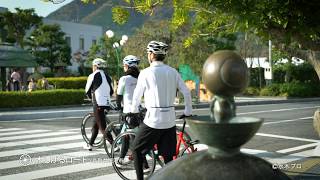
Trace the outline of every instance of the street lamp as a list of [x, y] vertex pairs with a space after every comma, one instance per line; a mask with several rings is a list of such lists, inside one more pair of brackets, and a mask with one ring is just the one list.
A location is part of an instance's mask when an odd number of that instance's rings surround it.
[[[126, 42], [128, 40], [128, 36], [126, 35], [122, 35], [122, 39], [118, 42], [117, 41], [112, 44], [114, 45], [112, 45], [115, 50], [116, 54], [117, 64], [117, 76], [119, 80], [119, 68], [120, 54], [121, 46], [123, 46]], [[110, 39], [114, 37], [114, 32], [111, 30], [109, 30], [105, 32], [106, 36]]]

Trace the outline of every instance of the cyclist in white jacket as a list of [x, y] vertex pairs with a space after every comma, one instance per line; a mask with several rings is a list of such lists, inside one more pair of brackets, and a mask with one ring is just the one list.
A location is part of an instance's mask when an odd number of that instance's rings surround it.
[[138, 113], [138, 108], [140, 104], [142, 96], [144, 96], [144, 100], [147, 111], [145, 119], [140, 125], [134, 142], [133, 153], [137, 178], [139, 180], [143, 179], [143, 158], [146, 153], [152, 149], [155, 144], [157, 144], [159, 152], [164, 158], [165, 163], [170, 162], [175, 154], [176, 140], [175, 114], [174, 101], [176, 95], [176, 91], [178, 88], [183, 95], [185, 102], [185, 106], [184, 115], [189, 117], [192, 113], [191, 95], [189, 90], [186, 86], [179, 73], [173, 68], [163, 63], [168, 49], [168, 45], [162, 42], [152, 41], [147, 46], [148, 59], [150, 66], [140, 72], [136, 88], [133, 96], [131, 113]]
[[[100, 129], [101, 133], [104, 134], [106, 126], [105, 117], [105, 109], [108, 109], [110, 105], [110, 97], [111, 97], [113, 93], [113, 89], [111, 83], [112, 82], [110, 77], [107, 74], [106, 75], [102, 69], [103, 65], [106, 62], [102, 59], [98, 58], [95, 58], [92, 64], [92, 67], [93, 73], [90, 74], [87, 80], [85, 91], [88, 97], [92, 100], [94, 116], [95, 116], [95, 121], [92, 128], [92, 135], [90, 139], [89, 144], [85, 145], [84, 148], [90, 151], [92, 150], [92, 146], [98, 134]], [[110, 143], [112, 143], [112, 139], [113, 141], [111, 134], [107, 134], [107, 140], [111, 141]]]
[[[125, 72], [125, 75], [120, 78], [119, 81], [117, 89], [117, 96], [116, 100], [117, 104], [117, 108], [122, 111], [124, 116], [122, 118], [123, 121], [126, 120], [125, 114], [130, 113], [130, 109], [131, 107], [133, 94], [137, 84], [137, 79], [139, 75], [139, 72], [138, 65], [140, 61], [137, 57], [132, 55], [127, 55], [123, 60], [123, 68]], [[129, 143], [127, 138], [124, 138], [122, 143], [121, 144], [121, 149], [119, 158], [116, 162], [118, 166], [122, 166], [126, 163], [124, 159], [129, 147]], [[121, 104], [123, 101], [123, 107]]]

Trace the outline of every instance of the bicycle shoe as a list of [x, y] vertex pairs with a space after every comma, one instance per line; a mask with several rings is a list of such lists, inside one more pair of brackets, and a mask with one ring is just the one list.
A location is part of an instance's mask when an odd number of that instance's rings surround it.
[[123, 158], [119, 158], [116, 163], [117, 168], [118, 167], [121, 167], [127, 165], [132, 162], [132, 160], [125, 158], [127, 159]]
[[84, 149], [91, 151], [92, 151], [92, 146], [90, 144], [86, 144], [83, 146], [83, 150]]

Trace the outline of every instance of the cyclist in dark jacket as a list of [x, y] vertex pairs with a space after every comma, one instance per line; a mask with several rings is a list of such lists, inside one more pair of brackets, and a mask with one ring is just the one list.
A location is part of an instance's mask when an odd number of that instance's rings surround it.
[[[93, 73], [90, 74], [87, 80], [85, 91], [88, 97], [92, 100], [94, 116], [95, 116], [95, 121], [92, 128], [92, 135], [88, 144], [85, 145], [84, 148], [92, 152], [92, 146], [99, 132], [99, 128], [102, 134], [104, 134], [106, 126], [105, 115], [105, 110], [109, 108], [112, 94], [113, 94], [113, 89], [111, 83], [111, 79], [102, 69], [105, 62], [103, 59], [97, 58], [92, 62], [92, 67]], [[111, 134], [107, 134], [107, 140], [112, 144], [112, 138]]]

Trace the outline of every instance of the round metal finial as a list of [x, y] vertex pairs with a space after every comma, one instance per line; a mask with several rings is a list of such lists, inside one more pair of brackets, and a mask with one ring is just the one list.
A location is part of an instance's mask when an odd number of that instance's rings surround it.
[[247, 67], [243, 59], [239, 55], [232, 51], [226, 50], [222, 51], [218, 51], [210, 56], [206, 61], [203, 67], [203, 73], [202, 75], [204, 83], [209, 90], [214, 94], [222, 96], [232, 96], [242, 91], [246, 88], [248, 79], [247, 74]]
[[232, 51], [226, 50], [222, 51], [218, 51], [211, 55], [206, 61], [203, 67], [203, 72], [202, 76], [205, 85], [215, 96], [211, 104], [211, 119], [217, 122], [225, 122], [229, 121], [233, 117], [235, 117], [235, 112], [234, 95], [242, 91], [246, 88], [248, 79], [247, 74], [247, 67], [243, 59], [239, 55]]

